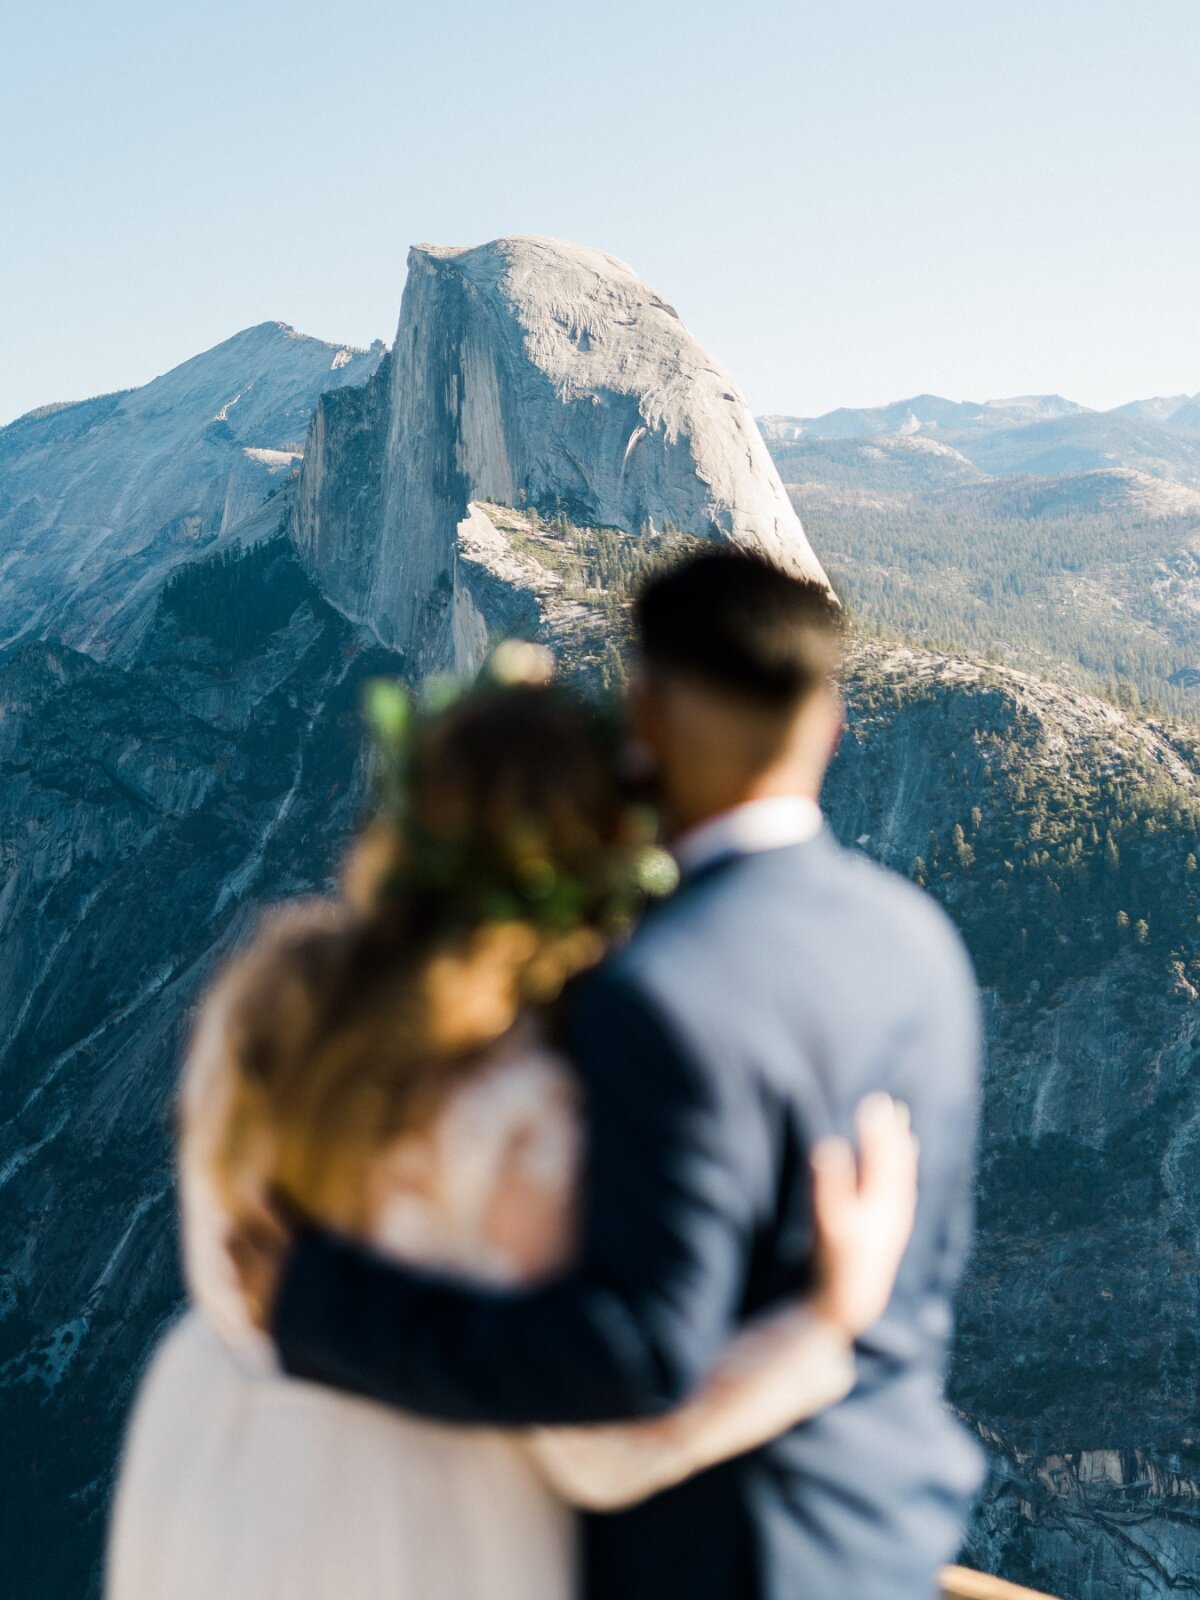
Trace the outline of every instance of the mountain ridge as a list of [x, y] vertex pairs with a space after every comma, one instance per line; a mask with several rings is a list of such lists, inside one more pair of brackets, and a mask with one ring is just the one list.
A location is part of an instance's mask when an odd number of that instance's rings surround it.
[[[565, 511], [577, 520], [637, 530], [673, 523], [685, 531], [754, 546], [793, 570], [824, 577], [757, 427], [732, 378], [704, 352], [669, 305], [615, 256], [537, 236], [513, 236], [476, 247], [413, 247], [392, 354], [358, 405], [322, 401], [313, 417], [297, 496], [292, 535], [308, 568], [335, 602], [426, 671], [454, 665], [453, 622], [457, 530], [474, 501]], [[352, 505], [325, 490], [349, 474], [362, 486]]]
[[312, 410], [323, 391], [363, 380], [382, 359], [382, 347], [360, 353], [297, 333], [286, 324], [267, 322], [245, 329], [136, 389], [62, 406], [0, 429], [0, 537], [7, 555], [0, 575], [1, 647], [23, 637], [52, 634], [91, 653], [110, 654], [132, 649], [138, 628], [147, 625], [156, 591], [174, 566], [191, 559], [258, 506], [289, 467], [285, 457], [299, 455]]
[[1058, 394], [1030, 395], [975, 401], [957, 401], [927, 392], [872, 407], [842, 407], [812, 416], [769, 414], [758, 417], [766, 438], [781, 441], [808, 438], [848, 438], [879, 434], [931, 431], [969, 431], [973, 428], [1010, 427], [1071, 416], [1118, 417], [1158, 424], [1176, 423], [1190, 429], [1200, 425], [1200, 394], [1150, 397], [1107, 408], [1089, 407]]

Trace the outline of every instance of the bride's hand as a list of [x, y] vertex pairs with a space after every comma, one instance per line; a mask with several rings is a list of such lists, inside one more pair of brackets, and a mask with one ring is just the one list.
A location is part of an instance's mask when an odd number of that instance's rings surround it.
[[816, 1280], [811, 1304], [813, 1310], [855, 1339], [883, 1315], [891, 1296], [900, 1262], [912, 1232], [917, 1196], [918, 1148], [907, 1107], [885, 1094], [873, 1094], [861, 1101], [856, 1116], [857, 1157], [849, 1141], [830, 1137], [819, 1142], [813, 1152]]

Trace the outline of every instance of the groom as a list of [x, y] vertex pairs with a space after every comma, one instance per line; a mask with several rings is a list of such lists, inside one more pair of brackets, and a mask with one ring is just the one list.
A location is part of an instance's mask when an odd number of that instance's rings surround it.
[[846, 1400], [763, 1449], [723, 1465], [632, 1510], [586, 1519], [585, 1577], [590, 1600], [930, 1600], [938, 1566], [954, 1557], [979, 1469], [977, 1451], [943, 1406], [942, 1385], [954, 1292], [968, 1241], [979, 1044], [975, 994], [967, 960], [945, 916], [917, 889], [838, 846], [823, 823], [816, 799], [843, 720], [835, 679], [841, 619], [823, 590], [743, 552], [714, 548], [650, 583], [636, 609], [643, 672], [633, 707], [640, 737], [654, 755], [676, 839], [683, 884], [624, 947], [578, 986], [568, 1017], [568, 1047], [586, 1085], [589, 1153], [582, 1249], [571, 1276], [527, 1293], [471, 1289], [400, 1268], [319, 1232], [303, 1234], [278, 1277], [268, 1256], [241, 1251], [242, 1276], [290, 1371], [436, 1418], [485, 1425], [576, 1423], [650, 1415], [680, 1402], [705, 1375], [739, 1321], [800, 1290], [812, 1265], [808, 1149], [824, 1132], [850, 1133], [854, 1106], [866, 1092], [883, 1089], [909, 1103], [921, 1145], [921, 1193], [914, 1235], [888, 1312], [857, 1349], [858, 1383]]

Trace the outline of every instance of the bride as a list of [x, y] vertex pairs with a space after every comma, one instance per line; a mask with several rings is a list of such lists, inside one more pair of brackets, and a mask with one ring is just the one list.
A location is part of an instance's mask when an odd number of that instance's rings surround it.
[[571, 977], [598, 959], [671, 865], [646, 844], [644, 816], [623, 798], [614, 746], [594, 714], [553, 684], [493, 678], [441, 712], [411, 713], [397, 691], [379, 690], [375, 719], [385, 748], [381, 814], [351, 852], [339, 896], [277, 911], [206, 999], [184, 1074], [179, 1164], [185, 1260], [194, 1306], [165, 1338], [141, 1387], [122, 1463], [109, 1549], [107, 1600], [567, 1600], [575, 1593], [573, 1508], [623, 1507], [763, 1442], [843, 1397], [853, 1385], [853, 1340], [884, 1311], [913, 1220], [917, 1159], [904, 1108], [875, 1096], [859, 1110], [859, 1158], [840, 1140], [817, 1146], [812, 1187], [818, 1275], [809, 1295], [742, 1329], [705, 1385], [679, 1410], [648, 1422], [504, 1433], [436, 1425], [285, 1375], [244, 1308], [224, 1245], [231, 1224], [253, 1214], [262, 1193], [408, 1262], [494, 1285], [498, 1295], [569, 1266], [587, 1122], [568, 1063], [554, 1046], [556, 1000]]

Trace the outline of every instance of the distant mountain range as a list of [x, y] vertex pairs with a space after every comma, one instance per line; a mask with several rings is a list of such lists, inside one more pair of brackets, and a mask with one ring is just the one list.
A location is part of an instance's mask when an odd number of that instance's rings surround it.
[[1152, 476], [1200, 485], [1200, 396], [1138, 401], [1109, 411], [1097, 412], [1053, 394], [971, 404], [923, 395], [884, 406], [859, 410], [839, 409], [816, 418], [762, 417], [759, 423], [789, 482], [820, 475], [820, 463], [831, 460], [845, 461], [845, 472], [853, 472], [853, 461], [867, 459], [865, 441], [908, 440], [920, 448], [941, 444], [987, 475], [1059, 474], [1113, 467], [1135, 468]]
[[1106, 411], [1097, 411], [1056, 394], [1024, 396], [978, 402], [957, 402], [927, 393], [874, 408], [839, 408], [815, 417], [768, 415], [758, 419], [768, 441], [791, 441], [807, 438], [851, 438], [871, 435], [955, 432], [987, 432], [1071, 417], [1123, 417], [1200, 431], [1200, 394], [1138, 399]]
[[766, 417], [761, 424], [790, 495], [839, 587], [863, 625], [887, 635], [965, 651], [1054, 676], [1083, 688], [1158, 704], [1177, 716], [1200, 713], [1200, 397], [1145, 400], [1100, 413], [1053, 395], [973, 404], [924, 395], [879, 408], [835, 411], [817, 419]]

